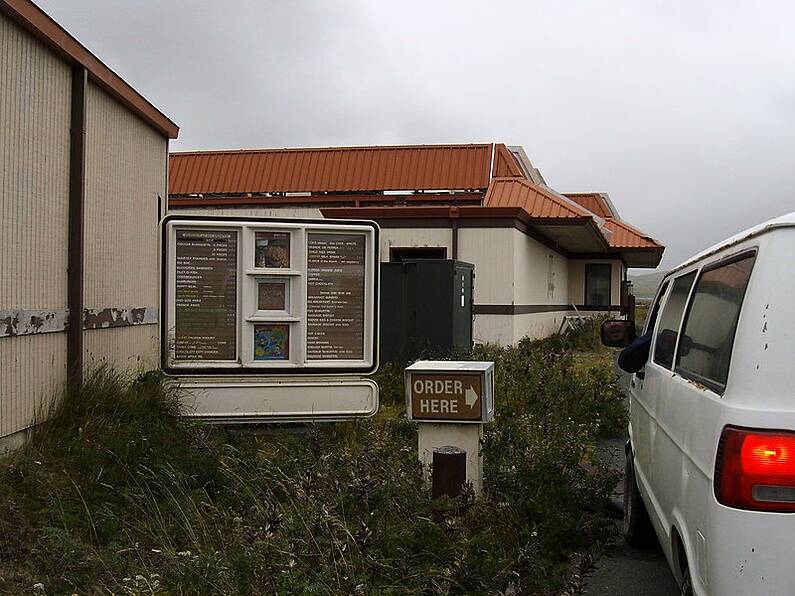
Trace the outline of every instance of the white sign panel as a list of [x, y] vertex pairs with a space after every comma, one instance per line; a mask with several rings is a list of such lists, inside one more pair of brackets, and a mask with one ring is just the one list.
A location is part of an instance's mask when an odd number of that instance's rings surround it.
[[[189, 216], [168, 216], [162, 223], [161, 339], [163, 348], [162, 369], [168, 374], [181, 377], [214, 378], [200, 394], [198, 414], [249, 417], [259, 410], [264, 417], [341, 416], [362, 415], [377, 407], [377, 388], [370, 382], [356, 384], [354, 406], [342, 399], [337, 410], [309, 384], [297, 391], [299, 378], [353, 376], [374, 372], [378, 365], [378, 227], [374, 222]], [[217, 383], [218, 378], [250, 379], [253, 384]], [[370, 406], [361, 407], [362, 388], [371, 394]], [[285, 378], [274, 383], [259, 383], [254, 377]], [[241, 403], [214, 401], [214, 394], [222, 400], [237, 400]], [[332, 383], [334, 390], [342, 396], [339, 383]]]

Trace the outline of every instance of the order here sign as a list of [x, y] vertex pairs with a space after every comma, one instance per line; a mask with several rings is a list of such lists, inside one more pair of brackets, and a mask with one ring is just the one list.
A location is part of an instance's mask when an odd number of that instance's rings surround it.
[[415, 363], [406, 369], [405, 378], [408, 414], [411, 419], [444, 422], [471, 422], [480, 423], [490, 421], [494, 414], [493, 398], [493, 389], [494, 383], [492, 362], [433, 361], [421, 361]]

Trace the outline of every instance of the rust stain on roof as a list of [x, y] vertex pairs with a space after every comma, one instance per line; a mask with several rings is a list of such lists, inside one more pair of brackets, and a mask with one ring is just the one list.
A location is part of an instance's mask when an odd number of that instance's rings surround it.
[[492, 144], [464, 145], [377, 146], [369, 147], [222, 151], [174, 153], [170, 155], [169, 190], [171, 195], [310, 192], [357, 192], [403, 190], [476, 189], [485, 190], [489, 185]]
[[525, 179], [507, 178], [495, 178], [489, 187], [484, 203], [488, 207], [520, 207], [532, 218], [552, 218], [591, 219], [592, 213], [576, 204], [567, 202], [546, 188], [535, 184]]

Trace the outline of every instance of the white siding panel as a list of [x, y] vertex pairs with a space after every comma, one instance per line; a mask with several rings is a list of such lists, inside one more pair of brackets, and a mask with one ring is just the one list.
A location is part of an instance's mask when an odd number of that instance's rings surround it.
[[461, 228], [459, 232], [459, 244], [458, 259], [473, 264], [475, 268], [475, 282], [474, 301], [476, 305], [492, 304], [505, 305], [514, 303], [514, 259], [513, 236], [510, 229], [502, 228]]
[[477, 344], [482, 344], [491, 343], [505, 346], [513, 344], [514, 330], [514, 317], [510, 315], [501, 315], [479, 314], [474, 316], [473, 327], [473, 342]]
[[[165, 172], [168, 146], [167, 140], [93, 84], [89, 84], [87, 107], [86, 195], [84, 304], [86, 308], [97, 309], [116, 307], [157, 307], [159, 301], [158, 282], [158, 194], [165, 200], [166, 184]], [[154, 363], [157, 353], [157, 325], [142, 325], [134, 329], [118, 328], [87, 331], [84, 337], [86, 365], [91, 366], [103, 359], [113, 366], [121, 368], [135, 368], [139, 362]]]
[[513, 272], [515, 287], [514, 303], [518, 305], [560, 305], [569, 303], [569, 290], [568, 260], [563, 256], [545, 246], [536, 240], [517, 230], [512, 230], [514, 245], [514, 265]]
[[49, 334], [31, 335], [0, 339], [0, 362], [3, 366], [0, 370], [0, 436], [8, 435], [30, 426], [40, 413], [45, 413], [52, 401], [63, 393], [66, 380], [66, 333], [50, 333]]
[[84, 367], [89, 371], [104, 363], [109, 364], [119, 370], [134, 373], [155, 369], [159, 367], [159, 339], [157, 333], [158, 325], [138, 325], [134, 326], [107, 329], [85, 330], [84, 335]]
[[418, 228], [414, 229], [396, 228], [381, 228], [381, 245], [380, 258], [381, 262], [390, 262], [390, 248], [395, 247], [443, 247], [447, 249], [447, 259], [452, 258], [452, 230], [445, 228]]
[[557, 312], [522, 314], [514, 316], [514, 332], [513, 343], [517, 343], [524, 338], [535, 339], [539, 339], [550, 336], [560, 330], [564, 315], [573, 315], [574, 311], [565, 311], [567, 312], [555, 311]]
[[[0, 309], [66, 309], [66, 284], [68, 205], [68, 174], [71, 70], [66, 64], [6, 17], [0, 14]], [[66, 335], [61, 332], [38, 335], [0, 338], [0, 436], [6, 436], [29, 426], [41, 404], [60, 394], [66, 381], [65, 364]]]
[[68, 66], [4, 16], [0, 15], [0, 219], [0, 309], [66, 308], [69, 135], [71, 72]]

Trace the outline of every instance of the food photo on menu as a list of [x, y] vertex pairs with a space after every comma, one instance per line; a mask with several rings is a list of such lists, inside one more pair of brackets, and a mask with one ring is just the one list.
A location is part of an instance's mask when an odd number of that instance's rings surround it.
[[255, 325], [254, 336], [254, 360], [266, 361], [269, 360], [289, 360], [289, 325], [283, 324], [262, 324], [260, 325]]
[[260, 268], [290, 268], [290, 234], [285, 232], [257, 232], [255, 236], [255, 267]]

